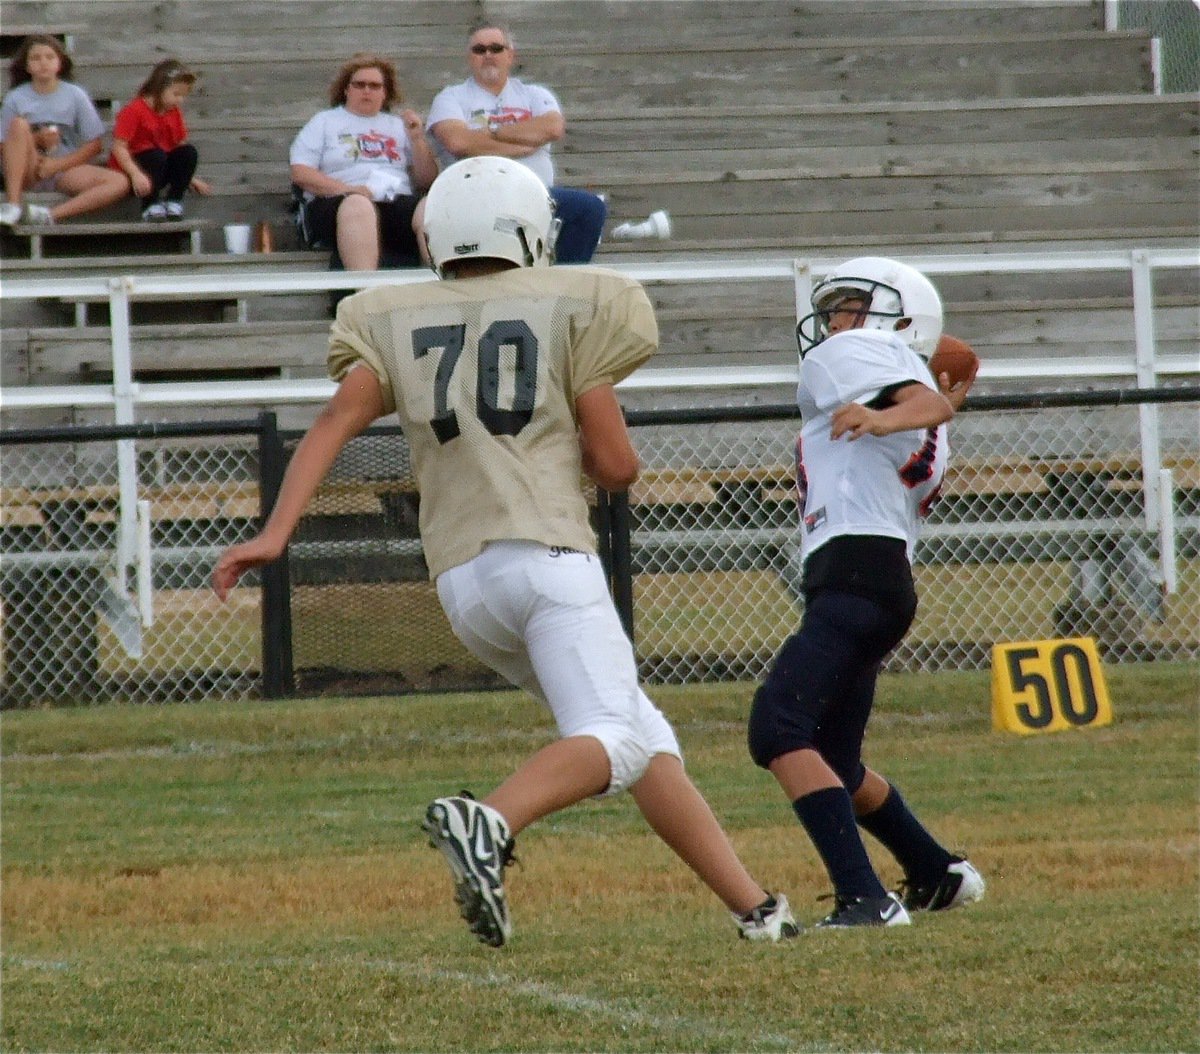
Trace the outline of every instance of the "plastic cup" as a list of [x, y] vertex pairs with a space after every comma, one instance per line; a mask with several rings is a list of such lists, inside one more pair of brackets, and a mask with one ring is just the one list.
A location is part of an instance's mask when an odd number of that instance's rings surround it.
[[247, 224], [225, 225], [223, 229], [226, 252], [233, 254], [247, 254], [250, 250], [252, 227]]

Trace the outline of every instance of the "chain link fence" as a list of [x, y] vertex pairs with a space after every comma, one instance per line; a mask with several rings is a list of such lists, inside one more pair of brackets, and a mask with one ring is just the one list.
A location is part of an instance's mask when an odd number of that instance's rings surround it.
[[1160, 41], [1161, 88], [1164, 93], [1192, 92], [1200, 91], [1200, 5], [1194, 0], [1118, 0], [1117, 9], [1117, 29], [1146, 29]]
[[[217, 601], [208, 584], [214, 558], [224, 547], [253, 533], [260, 507], [258, 447], [253, 436], [243, 443], [227, 434], [202, 438], [212, 427], [175, 428], [195, 435], [191, 438], [147, 438], [157, 427], [141, 427], [142, 439], [110, 438], [140, 431], [134, 428], [62, 429], [0, 433], [4, 477], [0, 490], [0, 682], [5, 706], [111, 700], [146, 702], [191, 698], [237, 698], [261, 692], [261, 608], [258, 589], [241, 591], [227, 606]], [[129, 466], [135, 501], [122, 501], [122, 463]]]
[[[889, 668], [930, 670], [986, 667], [995, 642], [1093, 635], [1109, 662], [1200, 656], [1200, 416], [1192, 389], [1192, 402], [1150, 409], [1161, 440], [1163, 467], [1172, 471], [1174, 529], [1166, 544], [1175, 554], [1171, 595], [1159, 564], [1164, 539], [1148, 526], [1143, 502], [1142, 421], [1138, 406], [1043, 406], [961, 413], [951, 427], [951, 469], [916, 550], [916, 579], [921, 601], [914, 629], [889, 661]], [[643, 676], [650, 681], [679, 682], [762, 676], [781, 642], [797, 627], [802, 613], [792, 451], [800, 420], [763, 410], [751, 421], [698, 420], [690, 425], [648, 423], [634, 430], [645, 471], [630, 495], [633, 624]], [[633, 417], [645, 423], [673, 415], [647, 412]]]
[[[398, 429], [374, 429], [345, 448], [296, 531], [285, 565], [243, 581], [223, 606], [207, 586], [220, 549], [252, 534], [297, 436], [285, 436], [278, 453], [249, 427], [223, 436], [214, 422], [204, 436], [154, 435], [166, 426], [141, 425], [137, 439], [71, 439], [31, 442], [28, 435], [1, 432], [0, 548], [0, 682], [6, 706], [119, 699], [154, 701], [300, 693], [346, 694], [497, 687], [500, 681], [468, 655], [451, 633], [428, 578], [417, 534], [417, 499], [405, 442]], [[980, 397], [952, 423], [952, 469], [917, 550], [918, 619], [889, 667], [929, 670], [985, 668], [995, 642], [1084, 635], [1096, 637], [1107, 662], [1200, 658], [1200, 389], [1149, 392], [1161, 405], [1077, 405], [1087, 394], [1067, 393], [1012, 409], [1014, 398]], [[596, 521], [610, 547], [614, 592], [633, 633], [643, 677], [652, 683], [758, 678], [801, 617], [792, 454], [798, 422], [789, 408], [744, 407], [699, 413], [688, 409], [630, 414], [645, 472], [625, 503], [599, 501]], [[1170, 531], [1154, 526], [1166, 503], [1144, 501], [1142, 440], [1154, 432], [1171, 480]], [[122, 461], [131, 468], [140, 519], [132, 523], [122, 500]]]
[[[460, 690], [500, 687], [504, 682], [471, 656], [452, 633], [429, 577], [418, 533], [418, 499], [406, 442], [399, 427], [373, 429], [353, 441], [342, 451], [298, 527], [289, 551], [293, 662], [295, 689], [302, 693], [355, 694], [447, 689]], [[301, 437], [291, 434], [284, 438], [289, 452]]]

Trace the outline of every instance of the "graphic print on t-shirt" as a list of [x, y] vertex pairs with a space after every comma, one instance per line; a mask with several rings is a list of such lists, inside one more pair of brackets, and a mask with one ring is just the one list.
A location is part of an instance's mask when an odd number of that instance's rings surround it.
[[404, 156], [398, 145], [397, 138], [373, 131], [358, 134], [346, 133], [339, 135], [338, 142], [344, 148], [346, 157], [353, 160], [373, 161], [377, 160], [402, 161]]

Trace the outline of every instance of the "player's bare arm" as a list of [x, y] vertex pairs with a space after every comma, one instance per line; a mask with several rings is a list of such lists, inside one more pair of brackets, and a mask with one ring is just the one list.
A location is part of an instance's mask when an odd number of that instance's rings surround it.
[[273, 561], [281, 555], [303, 512], [339, 453], [350, 439], [359, 434], [385, 412], [379, 380], [372, 371], [361, 365], [351, 369], [298, 446], [285, 473], [277, 501], [262, 531], [249, 541], [231, 547], [222, 554], [212, 573], [212, 587], [222, 601], [244, 573]]
[[639, 460], [628, 433], [621, 408], [612, 385], [599, 385], [580, 396], [575, 400], [584, 472], [599, 486], [611, 492], [619, 492], [628, 488], [636, 480], [640, 470]]
[[900, 431], [932, 427], [950, 420], [954, 414], [954, 406], [948, 397], [940, 391], [936, 392], [922, 384], [915, 382], [894, 391], [892, 404], [879, 411], [858, 403], [845, 404], [834, 412], [831, 419], [831, 436], [835, 439], [845, 436], [852, 441], [866, 435], [882, 436]]

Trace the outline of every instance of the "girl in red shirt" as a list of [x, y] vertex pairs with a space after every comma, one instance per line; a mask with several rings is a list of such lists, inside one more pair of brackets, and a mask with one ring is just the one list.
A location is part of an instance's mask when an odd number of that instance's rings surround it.
[[132, 100], [121, 109], [115, 121], [109, 167], [125, 173], [143, 206], [142, 218], [149, 221], [181, 219], [184, 213], [182, 198], [189, 187], [204, 195], [212, 193], [208, 182], [193, 176], [199, 159], [196, 148], [187, 141], [187, 131], [180, 105], [190, 93], [197, 77], [176, 59], [167, 59], [155, 66]]

